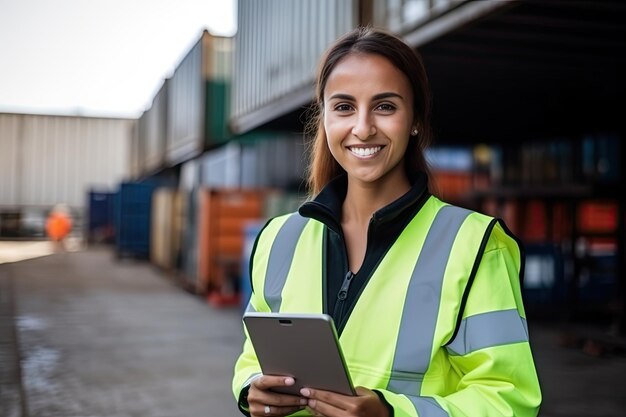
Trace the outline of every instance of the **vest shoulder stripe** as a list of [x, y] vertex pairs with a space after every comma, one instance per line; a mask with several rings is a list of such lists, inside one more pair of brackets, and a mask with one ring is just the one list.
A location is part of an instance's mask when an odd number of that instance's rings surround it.
[[[472, 212], [465, 209], [453, 206], [443, 206], [437, 212], [429, 230], [410, 279], [404, 304], [388, 388], [391, 391], [403, 393], [407, 395], [419, 395], [421, 388], [421, 380], [419, 376], [425, 373], [430, 363], [434, 337], [439, 309], [443, 282], [445, 271], [453, 244], [460, 228], [465, 220]], [[406, 381], [406, 373], [414, 373], [415, 382], [407, 386]], [[405, 391], [408, 387], [412, 391]]]
[[528, 342], [528, 332], [526, 320], [521, 317], [517, 309], [510, 309], [479, 314], [463, 319], [456, 338], [446, 347], [451, 355], [465, 355], [484, 348], [524, 342]]
[[293, 259], [297, 242], [298, 242], [301, 234], [309, 219], [301, 216], [296, 212], [287, 219], [278, 232], [272, 244], [269, 255], [264, 288], [264, 297], [272, 312], [279, 312], [282, 301], [282, 293]]

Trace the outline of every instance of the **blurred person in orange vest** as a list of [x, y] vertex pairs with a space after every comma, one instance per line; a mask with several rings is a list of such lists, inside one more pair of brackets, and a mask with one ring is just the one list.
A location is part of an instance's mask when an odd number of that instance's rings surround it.
[[64, 204], [57, 204], [50, 213], [46, 222], [46, 232], [51, 241], [54, 242], [55, 250], [61, 251], [65, 251], [65, 240], [72, 228], [72, 223], [69, 208]]

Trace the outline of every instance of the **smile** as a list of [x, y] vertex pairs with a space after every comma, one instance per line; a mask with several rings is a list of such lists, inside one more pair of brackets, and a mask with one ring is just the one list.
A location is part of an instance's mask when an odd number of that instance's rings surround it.
[[361, 147], [349, 147], [347, 148], [351, 151], [350, 152], [359, 157], [369, 157], [374, 155], [378, 153], [382, 148], [382, 146], [375, 146], [373, 147], [367, 147], [369, 148]]

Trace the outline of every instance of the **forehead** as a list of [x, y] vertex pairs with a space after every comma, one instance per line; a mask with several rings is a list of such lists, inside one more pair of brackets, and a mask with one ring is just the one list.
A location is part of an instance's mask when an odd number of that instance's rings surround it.
[[340, 92], [354, 95], [358, 93], [369, 93], [376, 94], [382, 92], [397, 92], [408, 100], [411, 93], [410, 85], [406, 76], [386, 58], [380, 55], [372, 54], [352, 53], [339, 61], [328, 77], [324, 91], [324, 97]]

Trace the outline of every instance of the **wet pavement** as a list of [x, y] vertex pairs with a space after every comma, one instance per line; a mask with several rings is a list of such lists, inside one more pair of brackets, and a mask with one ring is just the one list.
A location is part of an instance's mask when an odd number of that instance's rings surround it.
[[[0, 371], [0, 417], [81, 417], [85, 416], [129, 417], [165, 417], [234, 416], [238, 415], [230, 389], [232, 367], [242, 341], [239, 313], [236, 309], [214, 310], [196, 297], [184, 292], [147, 263], [131, 261], [114, 261], [110, 252], [101, 250], [56, 255], [13, 264], [0, 265], [0, 289], [2, 293]], [[21, 367], [17, 370], [17, 353], [12, 345], [10, 315], [18, 336]], [[15, 297], [6, 296], [11, 289]]]
[[[159, 270], [147, 263], [129, 260], [116, 261], [109, 250], [105, 248], [73, 253], [57, 254], [32, 260], [0, 265], [0, 417], [226, 417], [239, 415], [230, 391], [232, 368], [242, 342], [241, 325], [238, 308], [217, 309], [181, 289]], [[560, 347], [562, 332], [558, 326], [530, 322], [532, 341], [544, 394], [544, 404], [540, 415], [546, 417], [616, 417], [626, 415], [626, 358], [622, 355], [590, 356], [581, 349]]]

